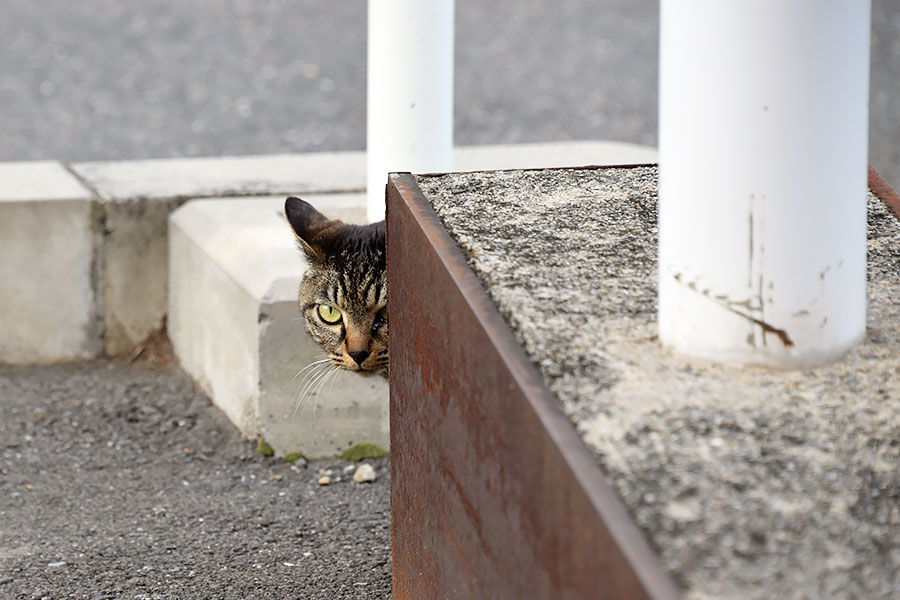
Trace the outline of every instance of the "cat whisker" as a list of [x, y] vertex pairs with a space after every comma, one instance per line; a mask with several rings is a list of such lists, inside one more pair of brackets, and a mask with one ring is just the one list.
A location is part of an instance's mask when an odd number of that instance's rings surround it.
[[323, 369], [316, 371], [314, 376], [306, 383], [301, 393], [295, 408], [295, 415], [299, 406], [311, 400], [314, 394], [313, 391], [319, 383], [325, 379], [331, 372], [334, 367], [331, 365], [326, 365]]
[[326, 363], [331, 359], [325, 354], [318, 354], [313, 361], [304, 367], [292, 378], [292, 382], [296, 380], [298, 376], [307, 371], [310, 371], [304, 376], [303, 380], [312, 372], [314, 372], [317, 368]]
[[337, 380], [338, 376], [342, 369], [338, 368], [334, 368], [334, 374], [331, 378], [328, 392], [326, 393], [330, 396], [332, 392], [334, 385], [335, 381]]
[[313, 366], [315, 367], [307, 372], [298, 384], [295, 390], [295, 394], [299, 397], [301, 389], [305, 389], [306, 386], [329, 366], [327, 361], [323, 361]]
[[306, 396], [307, 392], [311, 389], [315, 382], [329, 371], [332, 366], [328, 364], [323, 364], [309, 374], [308, 378], [305, 378], [305, 382], [298, 396], [298, 403]]
[[313, 418], [315, 421], [318, 403], [317, 399], [324, 388], [325, 384], [329, 382], [329, 379], [332, 383], [341, 369], [334, 367], [323, 377], [317, 385], [314, 392], [311, 394], [310, 399], [316, 398], [313, 401]]
[[313, 419], [315, 421], [318, 404], [318, 398], [325, 384], [331, 378], [333, 378], [336, 373], [340, 371], [340, 369], [336, 367], [332, 367], [327, 371], [323, 377], [321, 377], [308, 394], [307, 402], [313, 402]]
[[319, 360], [315, 360], [298, 371], [295, 375], [291, 380], [291, 382], [295, 381], [298, 376], [305, 371], [313, 367], [318, 364], [330, 361], [330, 358], [323, 354], [321, 354], [314, 357]]
[[313, 369], [307, 373], [298, 385], [296, 390], [297, 398], [295, 402], [295, 407], [292, 416], [292, 421], [295, 417], [303, 401], [304, 396], [307, 390], [316, 379], [328, 371], [331, 367], [326, 361], [315, 365]]

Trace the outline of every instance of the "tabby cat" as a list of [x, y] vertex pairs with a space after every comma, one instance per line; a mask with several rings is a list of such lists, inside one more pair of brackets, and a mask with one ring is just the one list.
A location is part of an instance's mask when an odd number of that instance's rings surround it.
[[361, 226], [328, 219], [307, 202], [290, 196], [285, 203], [285, 215], [298, 239], [298, 244], [308, 261], [308, 268], [299, 287], [299, 302], [309, 335], [325, 352], [333, 365], [362, 374], [380, 373], [386, 376], [388, 365], [388, 324], [385, 221]]

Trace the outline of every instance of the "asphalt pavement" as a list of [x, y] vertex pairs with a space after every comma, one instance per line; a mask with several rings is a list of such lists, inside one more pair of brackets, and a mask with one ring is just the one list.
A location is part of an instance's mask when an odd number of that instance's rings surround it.
[[[244, 440], [224, 415], [178, 368], [145, 361], [132, 364], [102, 360], [43, 367], [0, 367], [0, 599], [26, 599], [380, 599], [391, 598], [388, 459], [370, 461], [378, 476], [372, 484], [351, 481], [356, 464], [336, 459], [294, 464], [258, 453], [255, 442]], [[330, 472], [331, 484], [319, 485], [320, 472]]]
[[[43, 0], [39, 2], [6, 2], [0, 10], [0, 160], [54, 159], [75, 160], [241, 155], [330, 150], [359, 150], [365, 147], [366, 2], [218, 0], [147, 0], [136, 4], [109, 0]], [[460, 0], [456, 1], [455, 140], [459, 145], [600, 139], [656, 145], [658, 0]], [[900, 180], [900, 6], [892, 0], [873, 0], [872, 21], [870, 161], [895, 186]]]
[[[0, 12], [0, 160], [43, 159], [75, 160], [237, 155], [334, 150], [359, 150], [365, 147], [366, 57], [366, 2], [218, 0], [120, 2], [116, 0], [43, 0], [39, 2], [6, 2]], [[608, 139], [653, 145], [655, 138], [657, 2], [624, 0], [543, 2], [536, 0], [461, 0], [456, 3], [456, 142], [461, 145], [580, 139]]]

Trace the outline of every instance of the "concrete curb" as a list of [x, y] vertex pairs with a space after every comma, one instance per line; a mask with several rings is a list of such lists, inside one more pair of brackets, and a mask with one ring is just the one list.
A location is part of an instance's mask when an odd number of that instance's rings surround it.
[[[361, 192], [365, 186], [365, 152], [338, 152], [312, 154], [72, 163], [34, 162], [0, 164], [0, 250], [1, 297], [5, 306], [28, 307], [4, 311], [0, 318], [0, 361], [12, 363], [41, 363], [129, 353], [162, 326], [167, 310], [167, 215], [189, 199], [275, 195]], [[454, 151], [455, 171], [656, 161], [656, 149], [626, 143], [582, 141], [561, 143], [463, 147]], [[22, 277], [26, 273], [43, 273], [43, 277]], [[66, 203], [70, 215], [59, 209]]]
[[101, 237], [92, 194], [58, 162], [0, 163], [0, 308], [0, 362], [17, 363], [47, 362], [91, 357], [99, 353], [102, 326], [97, 307], [103, 302], [98, 289], [97, 246]]
[[[263, 436], [279, 456], [297, 451], [310, 458], [333, 456], [357, 442], [371, 442], [388, 447], [388, 382], [380, 377], [362, 377], [315, 363], [323, 353], [306, 335], [297, 304], [297, 293], [304, 266], [293, 235], [282, 216], [283, 196], [190, 201], [171, 215], [169, 230], [170, 257], [168, 334], [182, 366], [215, 401], [246, 436]], [[333, 195], [305, 195], [306, 199], [331, 218], [357, 222], [365, 220], [365, 194]]]
[[[0, 164], [0, 298], [9, 309], [0, 314], [0, 362], [41, 363], [130, 353], [168, 321], [168, 333], [183, 367], [247, 436], [263, 435], [279, 455], [298, 451], [312, 457], [333, 455], [354, 442], [388, 443], [387, 384], [382, 380], [338, 372], [327, 396], [320, 399], [315, 378], [310, 385], [295, 373], [313, 361], [320, 351], [305, 337], [294, 297], [304, 268], [288, 229], [279, 216], [285, 195], [301, 195], [337, 217], [361, 223], [365, 214], [365, 155], [362, 151], [320, 154], [76, 163]], [[655, 149], [612, 142], [562, 143], [456, 148], [453, 168], [458, 171], [655, 162]], [[293, 416], [298, 398], [315, 407], [314, 415]]]

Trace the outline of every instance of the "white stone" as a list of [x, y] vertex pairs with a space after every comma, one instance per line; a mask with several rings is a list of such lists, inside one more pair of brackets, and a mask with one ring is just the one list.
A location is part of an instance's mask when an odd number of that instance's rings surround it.
[[[371, 442], [388, 445], [388, 397], [386, 380], [378, 376], [363, 377], [347, 372], [335, 373], [334, 381], [308, 397], [303, 407], [296, 406], [304, 376], [293, 377], [323, 353], [306, 335], [295, 297], [304, 267], [291, 230], [282, 215], [284, 197], [191, 201], [170, 216], [169, 244], [169, 336], [183, 367], [247, 436], [262, 435], [280, 456], [295, 451], [311, 457], [334, 456], [354, 442]], [[329, 216], [353, 222], [364, 221], [364, 194], [303, 196]]]
[[91, 194], [60, 164], [51, 162], [0, 163], [0, 362], [17, 363], [40, 363], [94, 357], [101, 351], [101, 325], [96, 312], [97, 299], [94, 284], [95, 268], [95, 237]]
[[358, 483], [371, 482], [375, 481], [376, 477], [375, 469], [369, 463], [363, 463], [356, 468], [353, 477], [353, 481]]

